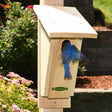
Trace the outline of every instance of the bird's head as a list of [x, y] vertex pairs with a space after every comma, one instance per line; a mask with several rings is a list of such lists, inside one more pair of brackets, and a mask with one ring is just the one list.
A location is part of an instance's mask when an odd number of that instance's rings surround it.
[[65, 47], [65, 45], [71, 45], [71, 44], [69, 40], [64, 40], [62, 43], [61, 51], [63, 51]]

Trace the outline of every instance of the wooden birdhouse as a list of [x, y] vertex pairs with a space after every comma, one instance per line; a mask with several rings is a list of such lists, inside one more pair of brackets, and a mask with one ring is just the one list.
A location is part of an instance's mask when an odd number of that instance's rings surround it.
[[71, 77], [65, 77], [65, 70], [61, 53], [62, 53], [62, 46], [65, 41], [70, 41], [71, 45], [75, 45], [76, 47], [79, 51], [81, 50], [82, 38], [97, 38], [97, 34], [94, 30], [89, 24], [78, 11], [76, 8], [72, 7], [52, 6], [34, 5], [34, 10], [38, 17], [38, 72], [39, 70], [38, 75], [39, 95], [39, 107], [42, 108], [50, 108], [48, 107], [57, 108], [61, 108], [70, 107], [70, 97], [74, 95], [74, 91], [77, 73], [78, 65], [79, 62], [77, 61], [74, 62], [70, 61], [69, 66]]

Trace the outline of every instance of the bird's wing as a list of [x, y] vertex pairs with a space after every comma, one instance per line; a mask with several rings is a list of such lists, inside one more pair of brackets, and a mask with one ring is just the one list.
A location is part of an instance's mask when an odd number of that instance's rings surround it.
[[70, 62], [70, 55], [68, 51], [67, 49], [67, 51], [63, 51], [61, 54], [64, 65], [66, 63], [68, 63]]
[[84, 54], [79, 51], [73, 44], [72, 47], [72, 53], [71, 58], [73, 62], [77, 60], [83, 60], [85, 56], [84, 55]]

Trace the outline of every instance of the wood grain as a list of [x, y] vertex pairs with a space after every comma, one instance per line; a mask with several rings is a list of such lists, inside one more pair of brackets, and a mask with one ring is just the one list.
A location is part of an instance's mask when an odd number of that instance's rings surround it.
[[63, 109], [45, 109], [41, 108], [40, 107], [39, 112], [63, 112]]
[[[72, 105], [70, 104], [71, 102], [70, 98], [68, 99], [55, 99], [54, 101], [52, 100], [47, 99], [49, 98], [45, 98], [41, 96], [41, 67], [40, 69], [41, 65], [41, 62], [39, 61], [38, 65], [39, 67], [38, 78], [39, 76], [38, 80], [39, 84], [38, 82], [38, 92], [39, 90], [38, 96], [39, 100], [38, 105], [40, 108], [39, 107], [39, 112], [63, 112], [63, 108], [69, 107], [68, 108]], [[43, 5], [64, 5], [64, 1], [62, 0], [40, 0], [40, 4]], [[50, 76], [50, 70], [51, 68], [50, 67], [52, 66], [52, 62], [48, 65], [47, 74], [49, 74], [48, 76]], [[39, 47], [38, 50], [39, 48], [38, 54], [39, 52], [39, 56], [38, 60], [42, 59], [41, 58], [41, 53], [40, 48], [41, 44], [40, 45], [39, 43]], [[39, 28], [38, 28], [40, 33], [39, 34], [38, 38], [39, 37], [41, 36], [40, 32], [41, 33], [40, 30], [41, 29], [39, 24]], [[52, 57], [52, 53], [53, 53], [51, 49], [50, 55], [51, 53], [51, 57], [49, 55], [49, 58], [53, 58]], [[48, 87], [50, 81], [47, 83], [46, 82], [47, 86]], [[41, 43], [41, 39], [39, 39], [39, 42]], [[52, 43], [55, 43], [52, 41], [51, 45], [52, 47]], [[44, 92], [48, 93], [48, 91], [46, 91]], [[50, 109], [45, 109], [45, 108], [49, 108]], [[55, 108], [56, 109], [51, 109], [51, 108]], [[52, 49], [52, 48], [53, 47], [49, 48]], [[51, 79], [47, 79], [49, 80]], [[58, 108], [60, 109], [57, 109]]]
[[50, 38], [65, 38], [63, 39], [68, 38], [97, 38], [97, 34], [96, 32], [90, 25], [82, 16], [74, 6], [74, 8], [68, 7], [60, 7], [42, 6], [34, 5], [34, 9], [40, 20], [43, 26], [49, 37]]
[[58, 6], [63, 6], [64, 5], [64, 1], [62, 0], [40, 0], [40, 5], [45, 5]]
[[[49, 80], [51, 80], [47, 78], [49, 78], [48, 74], [46, 74], [47, 72], [47, 67], [44, 67], [47, 65], [42, 64], [42, 62], [44, 63], [42, 59], [42, 57], [44, 58], [45, 54], [41, 52], [46, 52], [45, 49], [42, 49], [44, 45], [47, 44], [48, 39], [47, 41], [46, 39], [44, 40], [45, 42], [42, 41], [44, 39], [42, 39], [43, 37], [41, 36], [45, 36], [47, 38], [44, 33], [46, 33], [42, 31], [44, 30], [43, 27], [41, 25], [40, 20], [38, 23], [38, 100], [39, 98], [38, 103], [39, 108], [49, 108], [47, 109], [51, 108], [54, 109], [59, 108], [57, 109], [63, 108], [67, 108], [68, 106], [68, 109], [71, 105], [71, 98], [63, 99], [48, 99], [47, 97], [43, 97], [41, 94], [42, 91], [49, 91], [48, 90], [50, 89], [46, 90], [45, 89], [45, 87], [49, 87], [49, 82], [51, 81], [47, 81]], [[46, 63], [51, 63], [49, 62], [45, 60]], [[42, 77], [44, 77], [44, 75], [47, 79], [46, 81], [46, 79]], [[42, 90], [42, 88], [43, 86], [44, 89]], [[43, 45], [42, 42], [45, 44]], [[43, 74], [41, 73], [42, 71], [43, 73]], [[45, 85], [48, 84], [48, 86]], [[42, 56], [43, 54], [44, 56]], [[49, 49], [48, 50], [49, 52]], [[51, 68], [52, 70], [52, 67]]]
[[[78, 61], [74, 63], [70, 62], [70, 69], [72, 77], [72, 79], [64, 79], [64, 67], [62, 63], [62, 60], [60, 55], [61, 53], [61, 49], [62, 43], [64, 40], [62, 39], [58, 39], [60, 40], [56, 40], [56, 43], [54, 53], [52, 68], [51, 80], [49, 81], [51, 81], [50, 84], [50, 88], [48, 98], [69, 98], [69, 97], [74, 95], [74, 91], [76, 80], [77, 73], [78, 67], [78, 63], [79, 63]], [[70, 40], [72, 45], [75, 45], [80, 51], [81, 49], [82, 40], [80, 39], [72, 39]], [[61, 87], [68, 88], [68, 90], [60, 91], [56, 91], [52, 89], [57, 87]]]
[[41, 62], [41, 66], [40, 64], [41, 68], [41, 96], [48, 96], [48, 92], [49, 88], [50, 79], [52, 64], [53, 55], [55, 40], [53, 40], [49, 39], [49, 38], [40, 22], [39, 23], [40, 28], [39, 26], [40, 34], [39, 33], [40, 42], [39, 40], [40, 45], [40, 49], [39, 47], [41, 58], [40, 57]]

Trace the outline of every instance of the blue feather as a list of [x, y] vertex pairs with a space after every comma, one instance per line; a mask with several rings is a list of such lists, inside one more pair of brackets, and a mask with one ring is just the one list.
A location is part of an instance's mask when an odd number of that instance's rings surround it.
[[72, 78], [70, 71], [70, 69], [69, 64], [64, 64], [65, 73], [64, 78]]
[[72, 62], [75, 62], [76, 60], [80, 60], [84, 58], [83, 52], [82, 54], [80, 51], [74, 46], [76, 45], [71, 45], [70, 41], [69, 40], [65, 40], [62, 44], [62, 54], [61, 52], [62, 60], [64, 65], [65, 75], [64, 73], [64, 78], [72, 78], [70, 71], [70, 67], [69, 64], [72, 59]]
[[85, 58], [84, 57], [83, 53], [80, 52], [75, 46], [75, 45], [70, 46], [72, 47], [72, 53], [71, 58], [73, 62], [77, 60], [81, 60]]

